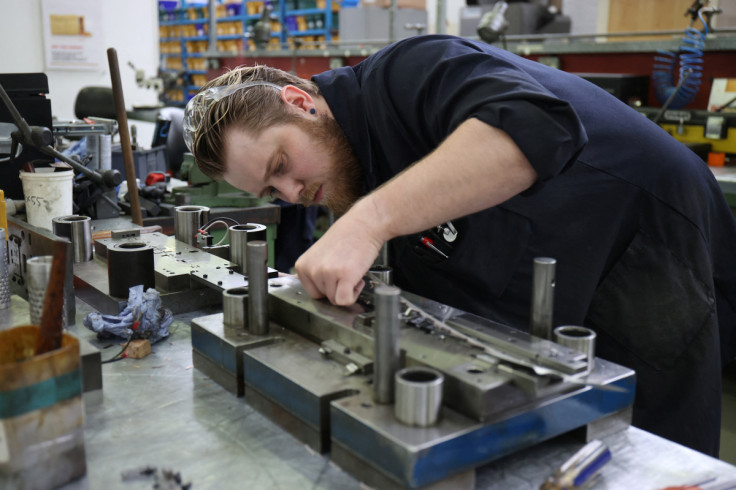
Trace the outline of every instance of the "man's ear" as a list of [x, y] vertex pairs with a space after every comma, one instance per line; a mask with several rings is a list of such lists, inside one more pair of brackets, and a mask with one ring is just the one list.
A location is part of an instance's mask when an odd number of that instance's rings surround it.
[[292, 85], [286, 85], [281, 92], [281, 97], [284, 102], [296, 110], [301, 111], [308, 112], [316, 106], [311, 95], [304, 91]]

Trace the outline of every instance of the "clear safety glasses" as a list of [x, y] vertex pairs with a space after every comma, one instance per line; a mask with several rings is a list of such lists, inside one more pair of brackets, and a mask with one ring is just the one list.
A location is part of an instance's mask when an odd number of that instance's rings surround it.
[[197, 132], [201, 127], [209, 111], [214, 103], [228, 96], [241, 89], [257, 86], [269, 86], [281, 92], [282, 87], [273, 83], [264, 81], [249, 81], [234, 85], [227, 85], [212, 87], [198, 93], [187, 103], [183, 119], [183, 133], [185, 144], [191, 153], [194, 139]]

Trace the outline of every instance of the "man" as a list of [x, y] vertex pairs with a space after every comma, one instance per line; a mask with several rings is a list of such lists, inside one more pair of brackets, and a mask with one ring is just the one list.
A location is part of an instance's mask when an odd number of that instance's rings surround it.
[[297, 261], [296, 270], [308, 294], [342, 305], [354, 303], [363, 285], [362, 278], [387, 240], [396, 285], [404, 289], [522, 329], [528, 329], [533, 258], [543, 256], [556, 258], [555, 324], [583, 324], [598, 332], [598, 355], [636, 370], [638, 379], [633, 424], [711, 455], [719, 453], [721, 363], [733, 359], [736, 294], [736, 258], [729, 248], [736, 242], [736, 224], [715, 181], [704, 162], [645, 117], [586, 81], [487, 45], [449, 36], [420, 36], [392, 44], [353, 67], [344, 67], [314, 76], [310, 82], [265, 67], [243, 68], [221, 76], [189, 103], [187, 122], [190, 146], [202, 170], [247, 191], [309, 205], [327, 205], [341, 218]]

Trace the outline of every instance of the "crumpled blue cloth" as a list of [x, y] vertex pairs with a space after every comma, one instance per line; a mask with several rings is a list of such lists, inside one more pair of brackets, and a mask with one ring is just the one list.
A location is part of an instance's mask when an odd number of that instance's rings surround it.
[[[167, 308], [162, 308], [160, 296], [157, 290], [150, 288], [144, 292], [142, 284], [129, 288], [129, 297], [126, 305], [118, 316], [106, 315], [96, 312], [89, 313], [83, 321], [84, 326], [102, 336], [115, 336], [125, 338], [137, 338], [148, 339], [153, 344], [169, 335], [168, 328], [173, 321], [173, 313]], [[138, 326], [135, 330], [133, 326], [136, 321], [140, 321]]]

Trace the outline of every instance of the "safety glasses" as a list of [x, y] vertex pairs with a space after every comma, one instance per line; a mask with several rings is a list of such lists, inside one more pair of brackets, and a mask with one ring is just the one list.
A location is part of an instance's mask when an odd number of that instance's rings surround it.
[[264, 81], [249, 81], [234, 85], [226, 85], [211, 87], [198, 93], [187, 103], [183, 119], [183, 133], [185, 144], [191, 153], [194, 140], [213, 104], [239, 90], [257, 86], [266, 86], [271, 87], [280, 92], [282, 87], [273, 83]]

